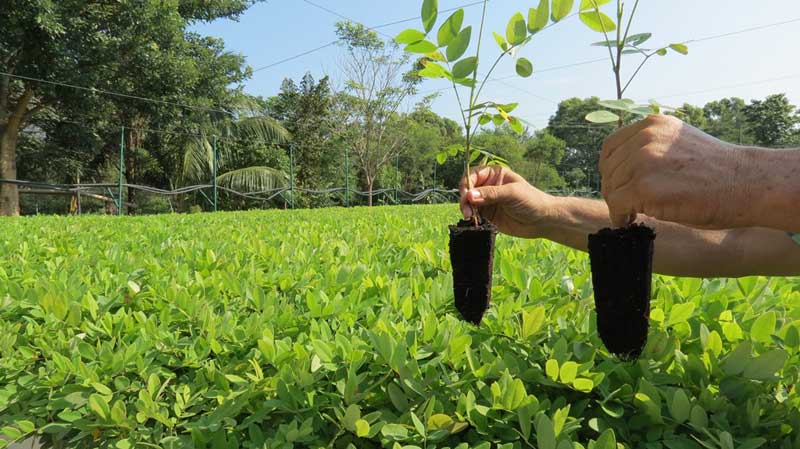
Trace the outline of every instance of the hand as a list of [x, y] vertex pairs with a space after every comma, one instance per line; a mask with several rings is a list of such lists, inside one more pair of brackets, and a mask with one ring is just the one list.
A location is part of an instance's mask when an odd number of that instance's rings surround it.
[[638, 212], [657, 219], [696, 227], [720, 229], [744, 226], [743, 211], [748, 207], [746, 190], [747, 180], [742, 178], [744, 152], [739, 152], [733, 147], [671, 116], [655, 115], [623, 129], [605, 139], [599, 163], [602, 179], [602, 192], [608, 205], [613, 226], [620, 227], [632, 223]]
[[474, 189], [468, 191], [466, 178], [462, 179], [460, 187], [461, 196], [460, 207], [465, 218], [472, 218], [472, 207], [476, 207], [479, 214], [493, 222], [502, 233], [518, 237], [535, 238], [544, 236], [544, 229], [553, 211], [554, 198], [532, 186], [523, 178], [509, 169], [497, 166], [475, 168], [470, 175]]

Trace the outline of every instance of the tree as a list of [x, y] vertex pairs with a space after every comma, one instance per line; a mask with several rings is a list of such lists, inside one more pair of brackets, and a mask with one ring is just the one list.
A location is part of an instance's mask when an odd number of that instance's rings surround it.
[[291, 144], [294, 152], [296, 184], [307, 189], [321, 189], [341, 182], [341, 163], [343, 163], [343, 151], [338, 136], [339, 130], [336, 124], [335, 96], [332, 91], [328, 76], [317, 81], [308, 72], [297, 85], [292, 79], [285, 79], [279, 93], [267, 100], [266, 110], [269, 115], [277, 120], [291, 135]]
[[549, 189], [560, 188], [564, 186], [564, 180], [558, 173], [557, 168], [566, 153], [566, 143], [561, 139], [553, 135], [546, 129], [538, 132], [532, 137], [527, 140], [525, 158], [534, 164], [530, 179], [531, 183], [541, 189]]
[[[554, 136], [564, 141], [566, 145], [565, 154], [558, 168], [560, 173], [569, 174], [566, 178], [572, 188], [583, 188], [587, 182], [593, 185], [599, 185], [600, 176], [597, 166], [603, 141], [614, 130], [613, 126], [591, 125], [585, 121], [586, 115], [601, 108], [597, 96], [585, 99], [573, 98], [562, 101], [559, 105], [555, 115], [550, 118], [547, 129]], [[579, 170], [583, 176], [576, 175]]]
[[398, 55], [396, 44], [382, 42], [376, 33], [359, 24], [340, 22], [337, 26], [337, 35], [346, 52], [342, 67], [346, 81], [346, 94], [340, 97], [342, 110], [345, 114], [344, 120], [349, 128], [349, 140], [352, 146], [355, 162], [362, 173], [368, 195], [368, 206], [373, 205], [373, 191], [376, 179], [384, 165], [391, 162], [404, 143], [404, 132], [393, 132], [391, 124], [398, 121], [398, 109], [406, 98], [415, 91], [415, 86], [419, 81], [417, 77], [408, 74], [405, 69], [410, 59], [404, 55]]
[[747, 118], [744, 111], [746, 104], [741, 98], [731, 97], [707, 103], [703, 108], [704, 114], [706, 118], [706, 125], [702, 129], [709, 134], [721, 140], [732, 143], [743, 144], [752, 144], [754, 142], [747, 125]]
[[769, 95], [764, 101], [754, 100], [743, 109], [748, 121], [748, 126], [757, 144], [769, 147], [774, 147], [782, 144], [791, 138], [799, 119], [794, 107], [789, 101], [785, 94]]
[[[192, 46], [186, 38], [185, 30], [192, 22], [220, 17], [235, 17], [250, 5], [250, 0], [217, 0], [209, 2], [151, 2], [143, 4], [132, 2], [101, 3], [66, 0], [56, 2], [27, 0], [7, 0], [0, 7], [3, 33], [0, 33], [0, 65], [7, 74], [0, 75], [0, 178], [17, 180], [17, 147], [20, 131], [30, 124], [32, 119], [46, 109], [74, 116], [69, 112], [94, 110], [101, 103], [109, 101], [92, 91], [88, 92], [64, 86], [68, 84], [141, 95], [143, 93], [161, 98], [170, 98], [185, 92], [199, 76], [189, 76], [197, 67], [192, 64]], [[19, 197], [16, 185], [4, 183], [0, 186], [0, 215], [15, 215], [19, 214]], [[131, 112], [126, 123], [132, 129], [141, 123], [141, 110]], [[37, 82], [34, 78], [58, 83]], [[130, 106], [130, 99], [119, 102]]]

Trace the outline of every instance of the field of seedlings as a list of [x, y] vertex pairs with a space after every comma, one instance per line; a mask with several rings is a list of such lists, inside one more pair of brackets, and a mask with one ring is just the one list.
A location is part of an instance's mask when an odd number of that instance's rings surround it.
[[48, 448], [468, 448], [613, 449], [617, 448], [718, 449], [792, 448], [800, 445], [800, 398], [797, 393], [800, 338], [800, 281], [793, 279], [696, 280], [655, 277], [649, 342], [638, 362], [623, 362], [608, 353], [597, 336], [588, 257], [553, 244], [498, 236], [492, 306], [479, 327], [463, 322], [454, 307], [446, 224], [457, 220], [457, 208], [450, 205], [124, 217], [39, 217], [0, 220], [0, 447], [35, 436]]

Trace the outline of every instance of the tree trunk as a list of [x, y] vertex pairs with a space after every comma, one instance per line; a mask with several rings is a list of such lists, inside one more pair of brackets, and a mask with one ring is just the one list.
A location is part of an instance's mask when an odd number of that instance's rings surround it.
[[[19, 125], [12, 120], [7, 125], [0, 125], [0, 179], [17, 180], [16, 157], [16, 150]], [[0, 215], [5, 216], [18, 216], [20, 212], [19, 209], [19, 199], [18, 186], [15, 184], [3, 183], [0, 186]]]

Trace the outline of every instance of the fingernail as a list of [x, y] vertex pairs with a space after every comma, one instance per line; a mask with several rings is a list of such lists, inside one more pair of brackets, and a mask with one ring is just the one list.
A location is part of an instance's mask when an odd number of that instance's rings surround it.
[[475, 200], [479, 199], [482, 197], [480, 191], [476, 190], [471, 190], [470, 193], [472, 199]]
[[461, 208], [462, 214], [463, 215], [465, 219], [467, 219], [471, 218], [472, 212], [471, 213], [471, 208], [465, 206]]

